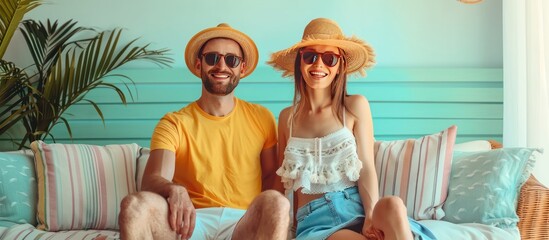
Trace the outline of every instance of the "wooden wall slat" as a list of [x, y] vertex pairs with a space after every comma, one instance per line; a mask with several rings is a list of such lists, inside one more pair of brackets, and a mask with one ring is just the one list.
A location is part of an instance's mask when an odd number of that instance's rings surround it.
[[[458, 142], [480, 139], [491, 139], [502, 140], [503, 118], [503, 72], [501, 68], [376, 68], [368, 72], [368, 77], [353, 77], [349, 79], [348, 90], [350, 94], [361, 94], [367, 97], [371, 104], [376, 140], [386, 140], [416, 138], [440, 131], [451, 125], [458, 125]], [[149, 146], [149, 140], [156, 123], [166, 112], [175, 111], [200, 97], [201, 82], [186, 69], [128, 69], [117, 72], [133, 78], [133, 83], [125, 85], [115, 78], [107, 79], [127, 93], [129, 88], [134, 98], [126, 105], [122, 105], [117, 95], [109, 89], [96, 89], [85, 97], [98, 103], [106, 120], [104, 125], [91, 105], [84, 103], [77, 104], [70, 108], [65, 116], [70, 122], [73, 132], [72, 141], [61, 123], [55, 127], [53, 133], [57, 141], [66, 143], [107, 144], [135, 142], [143, 146]], [[249, 77], [240, 82], [236, 94], [239, 98], [264, 105], [277, 116], [281, 109], [290, 105], [293, 97], [293, 79], [282, 78], [280, 73], [269, 67], [260, 67]], [[0, 150], [12, 150], [10, 139], [19, 138], [21, 129], [13, 129], [10, 133], [0, 136]]]
[[[458, 120], [436, 119], [374, 119], [374, 127], [375, 135], [410, 135], [421, 136], [438, 132], [452, 125], [457, 125], [459, 134], [480, 134], [484, 135], [491, 134], [502, 134], [501, 128], [502, 120]], [[158, 120], [106, 120], [104, 126], [101, 121], [79, 120], [75, 120], [70, 122], [72, 130], [73, 138], [105, 139], [114, 138], [145, 138], [150, 137]], [[59, 124], [52, 130], [52, 134], [59, 139], [69, 138], [64, 125]], [[459, 127], [460, 126], [468, 126], [466, 127]]]
[[[497, 119], [501, 118], [503, 109], [501, 104], [483, 103], [429, 103], [407, 102], [379, 102], [371, 101], [370, 103], [372, 114], [374, 118], [427, 118], [450, 119]], [[119, 120], [124, 119], [158, 119], [168, 112], [178, 110], [190, 102], [179, 102], [177, 103], [158, 103], [144, 104], [138, 103], [125, 105], [117, 104], [99, 104], [104, 116], [109, 119]], [[98, 115], [90, 104], [77, 104], [68, 110], [66, 118], [72, 120], [93, 120], [100, 119]], [[291, 101], [275, 102], [268, 102], [258, 101], [254, 103], [260, 104], [270, 109], [275, 116], [284, 108], [290, 105]]]

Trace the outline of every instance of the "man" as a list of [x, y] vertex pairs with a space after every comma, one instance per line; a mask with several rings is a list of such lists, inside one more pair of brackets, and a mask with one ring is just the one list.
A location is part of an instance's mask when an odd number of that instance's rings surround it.
[[206, 29], [196, 34], [186, 46], [185, 55], [186, 64], [193, 74], [202, 79], [202, 93], [199, 99], [178, 111], [166, 114], [156, 126], [151, 141], [151, 153], [144, 173], [141, 192], [130, 195], [123, 199], [119, 218], [121, 238], [126, 239], [246, 239], [286, 239], [289, 221], [289, 201], [279, 192], [271, 189], [283, 190], [275, 172], [278, 166], [276, 158], [276, 129], [274, 117], [270, 111], [259, 105], [246, 102], [235, 97], [233, 91], [240, 79], [246, 77], [255, 69], [258, 59], [257, 47], [249, 37], [225, 24], [221, 24], [216, 27]]

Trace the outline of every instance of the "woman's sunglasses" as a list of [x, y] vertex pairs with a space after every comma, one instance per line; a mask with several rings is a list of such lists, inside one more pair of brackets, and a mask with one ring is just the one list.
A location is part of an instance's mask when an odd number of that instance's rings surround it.
[[214, 66], [219, 62], [221, 58], [224, 58], [225, 63], [228, 67], [233, 68], [234, 68], [238, 67], [243, 58], [230, 53], [226, 54], [222, 54], [215, 52], [209, 52], [207, 53], [202, 54], [202, 56], [207, 64], [210, 66]]
[[319, 53], [314, 51], [308, 50], [301, 50], [300, 52], [304, 63], [309, 65], [315, 63], [319, 58], [323, 60], [322, 61], [326, 66], [333, 67], [337, 64], [340, 57], [340, 55], [330, 52]]

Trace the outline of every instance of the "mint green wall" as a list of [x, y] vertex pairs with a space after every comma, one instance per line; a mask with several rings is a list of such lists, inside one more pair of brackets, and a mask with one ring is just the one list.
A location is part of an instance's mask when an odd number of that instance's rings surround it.
[[[47, 4], [39, 7], [28, 14], [27, 18], [40, 19], [76, 19], [81, 25], [106, 29], [122, 26], [131, 37], [141, 37], [144, 42], [152, 42], [153, 46], [171, 48], [176, 62], [174, 67], [184, 67], [183, 52], [187, 41], [197, 32], [207, 27], [212, 27], [221, 22], [226, 22], [250, 35], [257, 43], [260, 50], [260, 63], [264, 65], [270, 53], [287, 47], [300, 40], [304, 26], [312, 19], [318, 17], [328, 17], [337, 21], [347, 35], [354, 34], [370, 42], [377, 51], [378, 66], [403, 67], [502, 67], [502, 1], [484, 1], [480, 4], [472, 5], [462, 4], [455, 0], [417, 0], [413, 1], [391, 0], [280, 0], [272, 1], [250, 0], [210, 0], [206, 1], [186, 0], [164, 0], [160, 1], [136, 0], [47, 0]], [[16, 48], [13, 44], [7, 56], [16, 59], [21, 59], [21, 48]], [[15, 38], [13, 42], [17, 45], [19, 39]]]
[[[79, 104], [73, 107], [67, 116], [73, 128], [74, 142], [98, 144], [136, 142], [147, 147], [151, 133], [159, 118], [167, 111], [175, 111], [197, 98], [200, 93], [200, 81], [186, 69], [182, 56], [186, 41], [201, 29], [225, 22], [249, 34], [256, 42], [260, 51], [260, 65], [251, 76], [243, 80], [237, 89], [237, 96], [267, 106], [275, 115], [292, 101], [292, 80], [283, 78], [264, 63], [271, 52], [286, 48], [300, 39], [304, 26], [313, 18], [322, 16], [337, 20], [347, 35], [353, 34], [370, 42], [376, 50], [378, 64], [366, 77], [354, 78], [349, 82], [349, 93], [365, 95], [371, 101], [376, 139], [393, 139], [414, 138], [439, 131], [453, 124], [458, 125], [458, 142], [477, 139], [502, 139], [502, 42], [501, 1], [488, 1], [475, 5], [461, 4], [454, 0], [431, 0], [409, 1], [388, 0], [292, 1], [208, 1], [200, 2], [185, 0], [156, 1], [108, 0], [50, 0], [48, 5], [41, 6], [26, 16], [35, 19], [76, 19], [81, 25], [108, 29], [114, 27], [124, 27], [129, 37], [141, 37], [141, 42], [152, 42], [155, 48], [171, 48], [175, 62], [172, 69], [159, 69], [147, 64], [135, 64], [122, 71], [135, 79], [136, 85], [130, 87], [137, 99], [126, 106], [121, 106], [114, 93], [99, 88], [88, 96], [99, 103], [106, 120], [104, 126], [90, 104]], [[29, 62], [18, 34], [12, 42], [6, 57], [21, 64]], [[61, 142], [71, 142], [61, 125], [54, 130], [54, 136]], [[0, 150], [10, 150], [9, 136], [0, 136]]]

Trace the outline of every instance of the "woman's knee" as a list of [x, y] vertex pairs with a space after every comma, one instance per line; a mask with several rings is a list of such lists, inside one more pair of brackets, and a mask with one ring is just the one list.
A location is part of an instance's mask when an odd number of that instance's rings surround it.
[[385, 197], [378, 200], [373, 213], [374, 217], [379, 216], [377, 217], [388, 216], [400, 216], [398, 215], [406, 216], [406, 208], [401, 198], [395, 196], [391, 196], [389, 197]]

